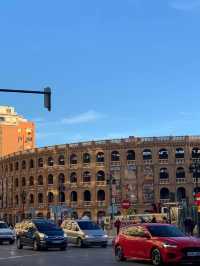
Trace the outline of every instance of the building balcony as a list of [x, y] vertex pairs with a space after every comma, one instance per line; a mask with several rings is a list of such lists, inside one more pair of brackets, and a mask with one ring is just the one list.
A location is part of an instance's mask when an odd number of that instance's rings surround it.
[[78, 169], [78, 164], [70, 164], [69, 168], [70, 166], [70, 169]]
[[106, 206], [106, 202], [104, 201], [98, 201], [97, 204], [98, 207], [105, 207]]
[[78, 184], [76, 183], [70, 183], [68, 184], [70, 188], [74, 188], [78, 187]]
[[80, 186], [85, 187], [90, 187], [91, 186], [91, 182], [80, 182]]
[[195, 183], [200, 184], [200, 178], [193, 178], [193, 183], [195, 184], [197, 184]]
[[182, 184], [186, 183], [186, 179], [184, 178], [177, 178], [176, 181], [177, 184]]
[[176, 158], [176, 164], [178, 165], [186, 163], [184, 162], [186, 161], [182, 158]]
[[168, 159], [159, 159], [159, 163], [162, 164], [168, 164]]
[[170, 199], [160, 199], [160, 203], [162, 203], [162, 204], [170, 202]]
[[121, 164], [121, 162], [119, 161], [112, 161], [111, 164], [111, 166], [120, 166]]
[[127, 160], [127, 165], [135, 165], [136, 163], [136, 161], [134, 160]]
[[104, 162], [96, 162], [96, 166], [99, 167], [104, 167], [105, 163], [104, 165]]
[[143, 162], [144, 164], [148, 165], [152, 164], [152, 159], [146, 159], [148, 160], [143, 160]]
[[90, 168], [90, 165], [92, 164], [88, 163], [83, 163], [83, 168]]
[[45, 208], [45, 204], [43, 203], [38, 203], [38, 209], [44, 209]]
[[84, 207], [91, 207], [93, 204], [93, 202], [89, 201], [84, 201], [83, 204]]
[[169, 179], [167, 178], [165, 179], [160, 179], [159, 183], [162, 185], [165, 184], [169, 184]]
[[106, 181], [96, 181], [96, 186], [106, 186]]
[[71, 208], [77, 208], [78, 207], [78, 203], [76, 202], [72, 202], [69, 204]]

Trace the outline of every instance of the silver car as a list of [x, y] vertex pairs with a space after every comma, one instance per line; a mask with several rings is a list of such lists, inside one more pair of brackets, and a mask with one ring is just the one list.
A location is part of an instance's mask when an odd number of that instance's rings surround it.
[[5, 222], [1, 221], [0, 222], [0, 243], [6, 242], [10, 242], [8, 243], [13, 244], [15, 241], [15, 234], [13, 230], [9, 228], [7, 224]]

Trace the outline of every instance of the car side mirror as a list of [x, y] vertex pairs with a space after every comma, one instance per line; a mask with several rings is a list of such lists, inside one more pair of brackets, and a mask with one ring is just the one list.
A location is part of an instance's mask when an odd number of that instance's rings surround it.
[[79, 230], [78, 226], [77, 228], [76, 226], [75, 231], [78, 232]]

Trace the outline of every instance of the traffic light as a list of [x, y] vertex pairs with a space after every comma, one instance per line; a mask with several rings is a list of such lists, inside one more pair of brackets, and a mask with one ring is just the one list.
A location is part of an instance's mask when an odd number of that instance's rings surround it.
[[48, 109], [48, 111], [51, 111], [51, 88], [50, 87], [46, 87], [45, 89], [44, 87], [44, 107]]

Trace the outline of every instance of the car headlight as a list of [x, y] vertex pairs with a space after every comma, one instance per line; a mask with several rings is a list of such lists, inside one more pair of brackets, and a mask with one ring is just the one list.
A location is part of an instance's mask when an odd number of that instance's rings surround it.
[[164, 243], [163, 242], [163, 247], [166, 248], [177, 248], [178, 246], [176, 244]]
[[106, 234], [102, 236], [105, 238], [108, 238], [108, 235]]
[[48, 238], [48, 236], [43, 233], [40, 233], [38, 234], [40, 239], [43, 240]]
[[64, 238], [67, 238], [67, 234], [65, 232], [64, 234]]

